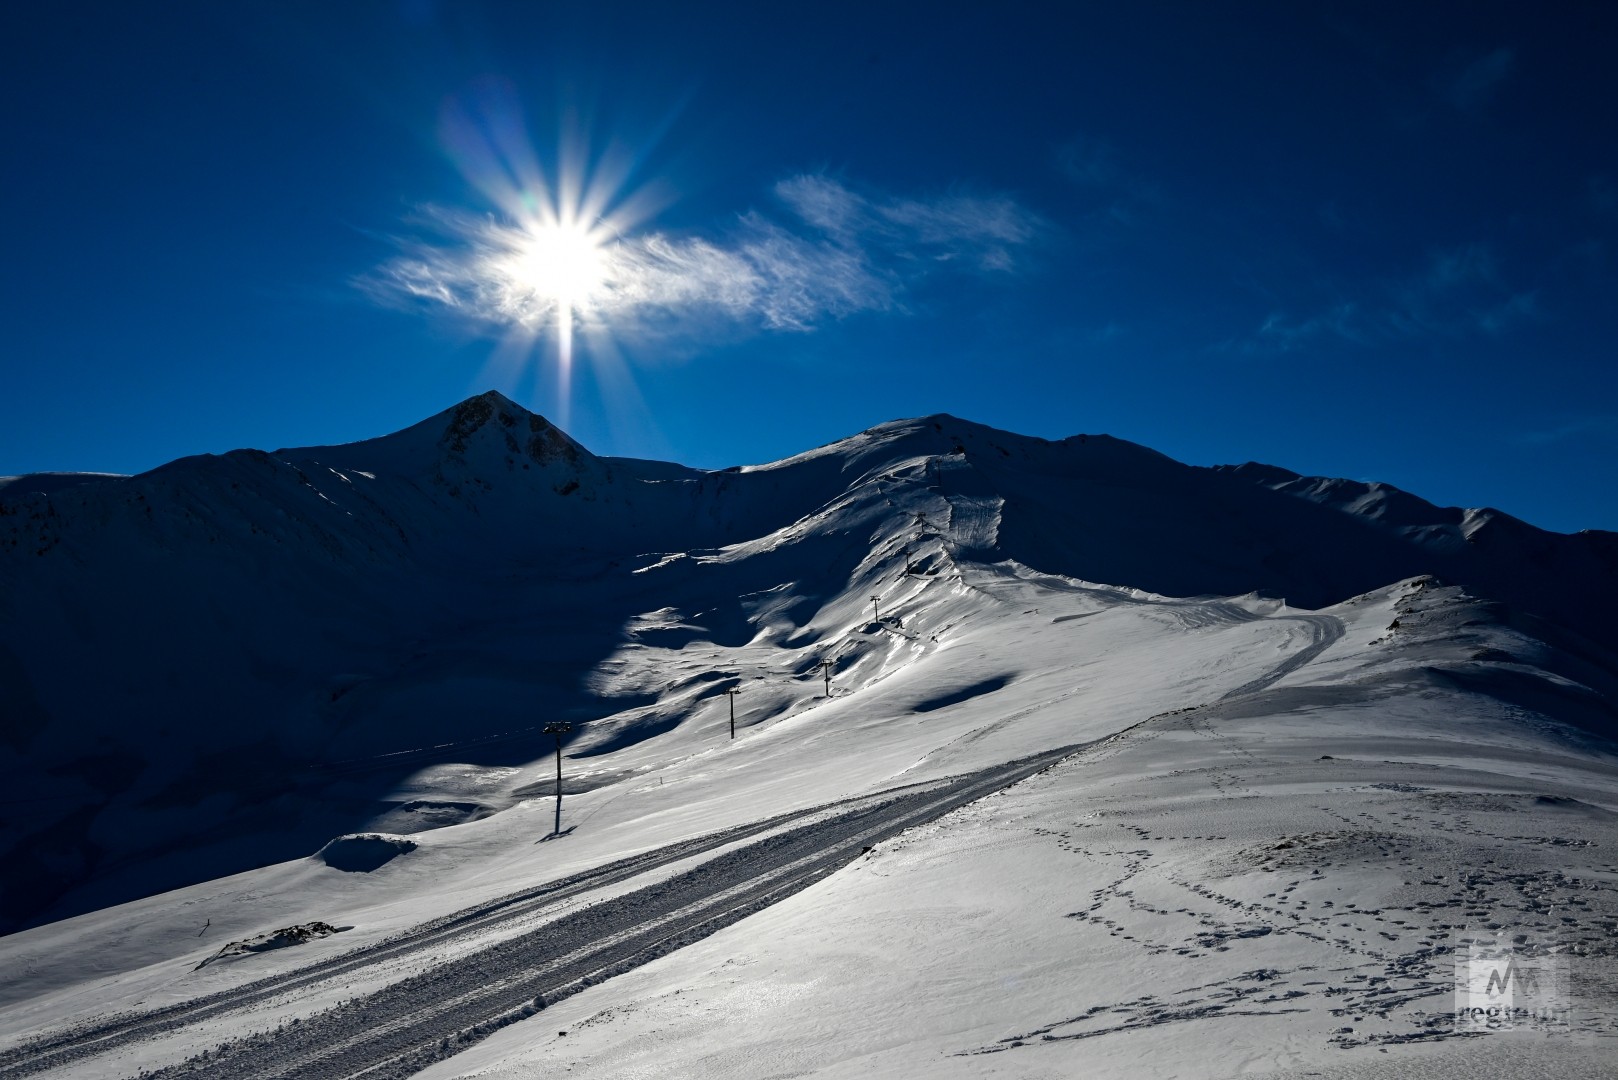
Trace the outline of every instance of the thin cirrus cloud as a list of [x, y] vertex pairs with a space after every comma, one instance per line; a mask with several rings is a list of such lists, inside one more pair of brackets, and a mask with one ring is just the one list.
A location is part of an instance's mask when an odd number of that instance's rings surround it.
[[[652, 231], [612, 238], [601, 246], [602, 279], [576, 317], [624, 336], [716, 320], [775, 331], [805, 331], [858, 313], [904, 311], [909, 292], [924, 279], [943, 274], [995, 275], [1011, 272], [1046, 227], [1043, 219], [1008, 196], [953, 193], [927, 198], [861, 193], [826, 175], [802, 173], [775, 184], [776, 214], [747, 210], [716, 237], [678, 236]], [[399, 240], [400, 252], [356, 283], [374, 299], [395, 306], [436, 308], [491, 327], [541, 332], [556, 319], [556, 307], [515, 284], [497, 269], [525, 242], [521, 226], [487, 217], [430, 207], [412, 223], [436, 237]]]
[[1270, 312], [1253, 335], [1234, 344], [1240, 352], [1288, 352], [1327, 340], [1367, 345], [1422, 338], [1459, 338], [1474, 335], [1497, 336], [1540, 315], [1536, 292], [1511, 289], [1503, 278], [1496, 256], [1486, 244], [1471, 244], [1433, 252], [1421, 272], [1374, 286], [1351, 298], [1342, 299], [1301, 316], [1283, 310]]

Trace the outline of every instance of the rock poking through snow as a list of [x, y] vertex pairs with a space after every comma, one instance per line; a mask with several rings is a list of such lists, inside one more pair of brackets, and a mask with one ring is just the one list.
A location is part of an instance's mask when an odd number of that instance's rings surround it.
[[321, 920], [292, 926], [268, 933], [229, 943], [196, 965], [199, 969], [217, 961], [231, 957], [264, 952], [303, 944], [307, 942], [351, 930], [353, 926], [334, 926]]

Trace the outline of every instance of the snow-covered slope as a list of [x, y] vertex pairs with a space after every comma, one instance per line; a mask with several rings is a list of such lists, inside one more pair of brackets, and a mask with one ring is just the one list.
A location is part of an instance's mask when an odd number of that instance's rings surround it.
[[[1266, 466], [1200, 470], [1105, 435], [1047, 443], [944, 416], [894, 422], [771, 465], [712, 472], [593, 455], [542, 419], [490, 393], [399, 433], [363, 443], [186, 459], [136, 477], [0, 489], [0, 761], [8, 786], [1, 859], [8, 925], [34, 927], [0, 941], [0, 1067], [118, 1076], [299, 1018], [275, 1037], [291, 1075], [342, 1075], [360, 1063], [528, 1077], [566, 1062], [600, 1075], [1064, 1073], [1100, 1053], [1115, 1073], [1213, 1075], [1320, 1062], [1321, 1051], [1420, 1047], [1460, 928], [1493, 923], [1580, 948], [1598, 977], [1587, 998], [1608, 1009], [1618, 788], [1613, 536], [1548, 534], [1497, 514], [1442, 510], [1390, 488], [1306, 480]], [[569, 720], [564, 836], [551, 839], [552, 744], [542, 725]], [[205, 1066], [211, 1076], [257, 1076], [265, 1058], [247, 1042]], [[671, 953], [454, 1055], [492, 1030], [658, 953]], [[1208, 1020], [1240, 1033], [1226, 1054], [1203, 1060]], [[553, 973], [534, 956], [578, 958]]]
[[[583, 722], [574, 752], [601, 752], [669, 731], [733, 679], [715, 672], [650, 672], [631, 662], [637, 649], [775, 644], [802, 677], [856, 615], [844, 602], [888, 583], [907, 546], [919, 575], [899, 583], [901, 594], [961, 561], [1016, 561], [1042, 571], [1173, 596], [1261, 592], [1314, 608], [1417, 574], [1433, 573], [1610, 644], [1615, 578], [1610, 535], [1557, 536], [1500, 517], [1439, 510], [1399, 492], [1288, 479], [1276, 469], [1199, 470], [1105, 435], [1045, 443], [943, 416], [893, 423], [772, 465], [720, 472], [596, 457], [541, 418], [491, 392], [391, 436], [354, 444], [186, 458], [138, 477], [12, 484], [0, 494], [0, 752], [12, 795], [0, 841], [6, 886], [0, 914], [12, 926], [298, 855], [413, 802], [389, 797], [402, 775], [446, 756], [513, 768], [540, 756], [535, 726], [556, 717]], [[503, 793], [416, 815], [434, 823], [501, 810], [512, 797]]]

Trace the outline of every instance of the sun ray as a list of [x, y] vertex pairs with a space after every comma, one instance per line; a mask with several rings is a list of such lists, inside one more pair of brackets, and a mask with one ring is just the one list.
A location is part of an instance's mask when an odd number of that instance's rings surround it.
[[[594, 361], [595, 344], [612, 338], [609, 322], [623, 307], [623, 297], [635, 295], [641, 275], [633, 231], [673, 200], [665, 185], [650, 183], [644, 172], [650, 142], [609, 138], [598, 146], [586, 117], [565, 114], [559, 118], [556, 148], [547, 168], [537, 153], [514, 88], [503, 79], [478, 83], [445, 104], [440, 123], [441, 142], [472, 185], [489, 200], [499, 214], [465, 227], [475, 255], [465, 263], [471, 291], [508, 326], [513, 346], [525, 342], [535, 370], [536, 384], [558, 395], [553, 411], [565, 425], [572, 395], [579, 387], [575, 364]], [[542, 370], [548, 362], [557, 365], [554, 377]], [[665, 118], [652, 142], [668, 128]]]

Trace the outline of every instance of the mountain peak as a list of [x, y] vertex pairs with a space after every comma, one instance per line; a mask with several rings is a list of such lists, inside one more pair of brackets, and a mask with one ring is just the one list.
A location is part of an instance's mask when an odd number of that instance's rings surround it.
[[947, 413], [940, 412], [911, 418], [897, 419], [878, 424], [856, 434], [807, 452], [812, 455], [835, 449], [841, 450], [857, 442], [889, 443], [902, 438], [929, 440], [939, 445], [941, 453], [970, 453], [975, 449], [1001, 455], [1009, 455], [1012, 447], [1027, 453], [1043, 454], [1086, 447], [1086, 453], [1092, 457], [1108, 455], [1161, 462], [1173, 460], [1151, 448], [1106, 434], [1077, 434], [1058, 440], [1022, 434]]
[[546, 418], [517, 404], [497, 391], [491, 390], [467, 399], [439, 416], [448, 418], [441, 443], [452, 452], [462, 453], [480, 430], [493, 423], [506, 432], [506, 442], [526, 437], [528, 455], [542, 461], [558, 455], [574, 458], [589, 456], [588, 451]]
[[471, 397], [408, 428], [376, 438], [345, 444], [283, 449], [275, 455], [288, 460], [314, 460], [330, 467], [393, 474], [435, 473], [447, 459], [457, 462], [491, 464], [498, 458], [502, 464], [525, 460], [542, 465], [561, 459], [574, 466], [595, 456], [540, 414], [534, 413], [497, 391], [489, 390]]

